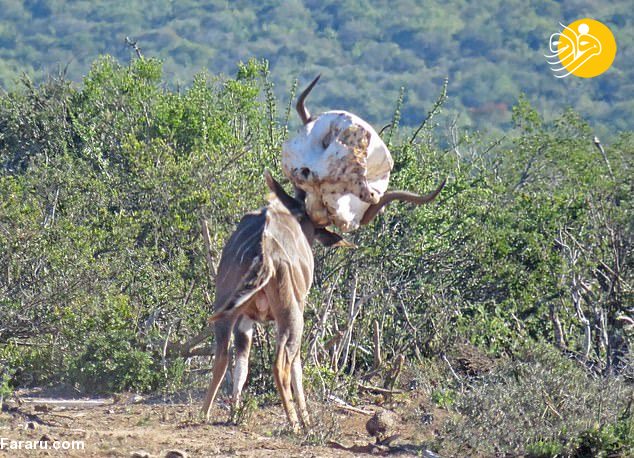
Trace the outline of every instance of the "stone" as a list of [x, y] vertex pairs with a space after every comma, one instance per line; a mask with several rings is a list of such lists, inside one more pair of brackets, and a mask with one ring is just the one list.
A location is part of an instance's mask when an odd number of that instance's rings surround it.
[[382, 441], [393, 434], [397, 423], [396, 415], [390, 411], [381, 409], [375, 412], [375, 414], [370, 418], [366, 424], [366, 430], [370, 436], [376, 437], [378, 443]]
[[170, 450], [165, 453], [164, 458], [187, 458], [187, 454], [183, 451], [179, 450]]
[[148, 451], [140, 450], [131, 453], [130, 458], [150, 458], [151, 456]]

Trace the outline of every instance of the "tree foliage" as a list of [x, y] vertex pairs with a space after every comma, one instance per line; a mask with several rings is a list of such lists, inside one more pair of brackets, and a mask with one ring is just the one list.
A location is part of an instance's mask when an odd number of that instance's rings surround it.
[[[12, 87], [17, 74], [24, 72], [39, 81], [59, 68], [78, 82], [89, 71], [92, 61], [102, 54], [111, 54], [122, 60], [135, 53], [123, 42], [126, 36], [137, 42], [145, 56], [158, 56], [163, 61], [167, 80], [173, 87], [190, 81], [199, 69], [208, 68], [214, 73], [232, 73], [235, 62], [255, 56], [270, 60], [278, 97], [285, 96], [300, 70], [302, 79], [308, 80], [321, 71], [327, 83], [313, 99], [315, 107], [336, 106], [356, 111], [377, 125], [387, 123], [390, 108], [402, 85], [407, 89], [402, 121], [413, 126], [427, 110], [440, 82], [448, 76], [452, 84], [447, 108], [464, 125], [496, 130], [511, 127], [511, 108], [521, 90], [540, 111], [550, 115], [570, 106], [585, 116], [601, 136], [631, 128], [634, 111], [630, 95], [632, 91], [632, 14], [629, 2], [556, 2], [547, 0], [535, 2], [489, 0], [475, 4], [464, 0], [416, 2], [412, 0], [384, 1], [289, 1], [220, 1], [182, 0], [178, 2], [137, 0], [107, 2], [43, 0], [31, 1], [1, 0], [0, 7], [0, 86]], [[553, 77], [543, 55], [547, 53], [549, 36], [560, 30], [560, 22], [565, 24], [588, 16], [606, 23], [614, 33], [619, 47], [613, 67], [605, 75], [591, 79], [567, 78], [561, 81]]]

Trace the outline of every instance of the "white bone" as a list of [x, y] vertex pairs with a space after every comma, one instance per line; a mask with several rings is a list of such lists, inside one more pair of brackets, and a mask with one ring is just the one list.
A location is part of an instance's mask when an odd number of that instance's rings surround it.
[[393, 161], [388, 149], [378, 134], [367, 122], [355, 115], [345, 111], [330, 111], [322, 114], [309, 122], [300, 129], [298, 135], [284, 143], [282, 151], [282, 165], [285, 174], [295, 185], [306, 192], [306, 207], [308, 213], [316, 224], [321, 225], [333, 224], [345, 232], [357, 229], [364, 214], [371, 204], [377, 202], [387, 189]]

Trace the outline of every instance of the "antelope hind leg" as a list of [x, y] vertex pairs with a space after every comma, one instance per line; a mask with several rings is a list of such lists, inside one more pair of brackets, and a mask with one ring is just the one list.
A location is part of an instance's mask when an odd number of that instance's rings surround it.
[[238, 321], [234, 329], [234, 346], [236, 354], [233, 372], [232, 409], [232, 419], [239, 408], [240, 404], [242, 390], [247, 379], [248, 372], [249, 358], [252, 341], [253, 331], [253, 321], [244, 314]]
[[[294, 405], [292, 401], [291, 380], [292, 357], [296, 354], [298, 345], [289, 345], [289, 338], [285, 336], [278, 336], [278, 342], [276, 346], [276, 358], [273, 370], [275, 382], [279, 393], [289, 422], [293, 432], [298, 433], [300, 429], [297, 413]], [[295, 351], [289, 352], [293, 346], [296, 347]]]
[[301, 418], [305, 430], [310, 426], [310, 418], [307, 409], [303, 387], [302, 364], [299, 352], [293, 361], [291, 369], [291, 378], [293, 393]]
[[205, 421], [209, 421], [211, 408], [217, 394], [220, 385], [226, 372], [228, 364], [228, 353], [229, 349], [231, 328], [233, 327], [233, 321], [229, 322], [226, 320], [221, 320], [215, 323], [216, 348], [214, 358], [212, 373], [213, 374], [202, 406], [201, 413]]

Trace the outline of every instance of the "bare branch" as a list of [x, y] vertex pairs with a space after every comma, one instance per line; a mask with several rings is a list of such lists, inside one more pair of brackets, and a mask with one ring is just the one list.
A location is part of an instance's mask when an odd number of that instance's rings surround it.
[[428, 122], [432, 120], [435, 115], [439, 112], [442, 106], [447, 98], [447, 94], [448, 78], [445, 78], [441, 91], [441, 93], [431, 109], [428, 113], [426, 117], [421, 123], [410, 139], [408, 144], [412, 145], [422, 129], [423, 129]]
[[600, 152], [606, 164], [609, 173], [611, 178], [614, 179], [614, 175], [610, 164], [606, 153], [604, 149], [604, 148], [600, 142], [599, 138], [596, 135], [594, 138], [594, 143], [597, 148]]
[[215, 279], [216, 275], [216, 270], [215, 265], [213, 260], [211, 240], [208, 224], [208, 222], [205, 218], [201, 218], [201, 232], [203, 240], [205, 247], [205, 254], [210, 274], [211, 280]]
[[561, 322], [557, 313], [555, 307], [554, 303], [550, 303], [550, 319], [552, 323], [554, 332], [555, 342], [555, 346], [559, 349], [564, 349], [566, 348], [563, 328]]
[[377, 369], [382, 365], [381, 348], [381, 338], [379, 322], [375, 319], [373, 322], [374, 336], [374, 356], [373, 369]]
[[133, 48], [137, 55], [139, 59], [143, 59], [142, 55], [141, 50], [138, 46], [137, 41], [132, 41], [127, 35], [125, 38], [125, 42], [129, 47]]

